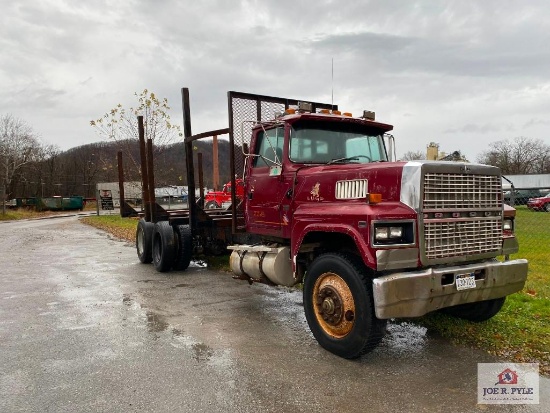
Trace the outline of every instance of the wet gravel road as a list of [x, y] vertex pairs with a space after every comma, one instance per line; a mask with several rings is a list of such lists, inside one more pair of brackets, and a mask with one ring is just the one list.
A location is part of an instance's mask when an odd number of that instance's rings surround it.
[[408, 324], [390, 324], [388, 334], [378, 349], [357, 361], [342, 360], [320, 348], [309, 331], [304, 317], [300, 292], [237, 281], [225, 274], [194, 266], [184, 273], [157, 274], [152, 266], [139, 264], [133, 245], [112, 239], [103, 232], [83, 225], [75, 217], [0, 224], [0, 412], [358, 412], [474, 412], [481, 411], [550, 412], [550, 380], [541, 378], [540, 406], [477, 406], [477, 363], [497, 361], [479, 351], [453, 346], [441, 339], [427, 335], [425, 329]]

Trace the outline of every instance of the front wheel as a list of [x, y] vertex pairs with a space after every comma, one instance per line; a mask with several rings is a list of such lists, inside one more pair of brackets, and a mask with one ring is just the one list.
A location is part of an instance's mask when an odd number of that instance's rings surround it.
[[546, 212], [550, 212], [550, 203], [546, 203], [548, 204], [545, 204], [544, 209]]
[[305, 315], [309, 326], [314, 336], [323, 348], [341, 357], [350, 359], [355, 358], [372, 350], [379, 344], [385, 333], [386, 320], [378, 320], [375, 315], [372, 294], [372, 282], [367, 276], [364, 265], [360, 259], [350, 254], [336, 253], [327, 253], [316, 258], [306, 274], [303, 293], [304, 299]]
[[444, 308], [439, 311], [455, 317], [475, 322], [480, 322], [485, 321], [495, 316], [501, 309], [505, 301], [506, 297], [477, 302], [458, 305], [456, 306]]

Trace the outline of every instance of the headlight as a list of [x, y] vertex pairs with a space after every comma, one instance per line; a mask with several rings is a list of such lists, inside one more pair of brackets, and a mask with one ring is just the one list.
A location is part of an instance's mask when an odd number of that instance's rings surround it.
[[506, 231], [513, 231], [514, 228], [513, 221], [512, 219], [504, 219], [503, 222], [503, 230]]
[[382, 227], [375, 227], [375, 241], [386, 241], [392, 239], [398, 239], [402, 237], [403, 231], [402, 227], [393, 226], [391, 227], [386, 226]]
[[401, 238], [403, 233], [403, 228], [401, 227], [389, 227], [389, 238]]
[[413, 222], [404, 222], [402, 223], [374, 223], [373, 232], [373, 244], [377, 245], [414, 244], [414, 237]]

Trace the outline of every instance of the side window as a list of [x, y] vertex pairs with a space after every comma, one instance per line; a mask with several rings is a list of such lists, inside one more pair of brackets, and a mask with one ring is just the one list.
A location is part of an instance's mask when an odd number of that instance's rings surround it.
[[282, 162], [284, 139], [284, 130], [283, 126], [259, 132], [256, 147], [255, 154], [261, 156], [255, 156], [253, 166], [256, 167], [261, 167], [272, 166], [283, 163]]

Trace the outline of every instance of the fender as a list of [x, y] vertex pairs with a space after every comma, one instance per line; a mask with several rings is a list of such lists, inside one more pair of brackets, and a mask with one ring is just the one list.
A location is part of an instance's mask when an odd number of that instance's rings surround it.
[[293, 227], [293, 233], [299, 234], [295, 237], [292, 237], [291, 244], [292, 266], [293, 272], [296, 273], [296, 257], [300, 249], [304, 239], [310, 232], [338, 233], [346, 235], [351, 237], [357, 247], [366, 266], [372, 269], [376, 269], [376, 260], [373, 254], [365, 240], [368, 240], [368, 226], [365, 227], [363, 235], [357, 228], [347, 224], [321, 223], [320, 222], [310, 223], [297, 221]]

